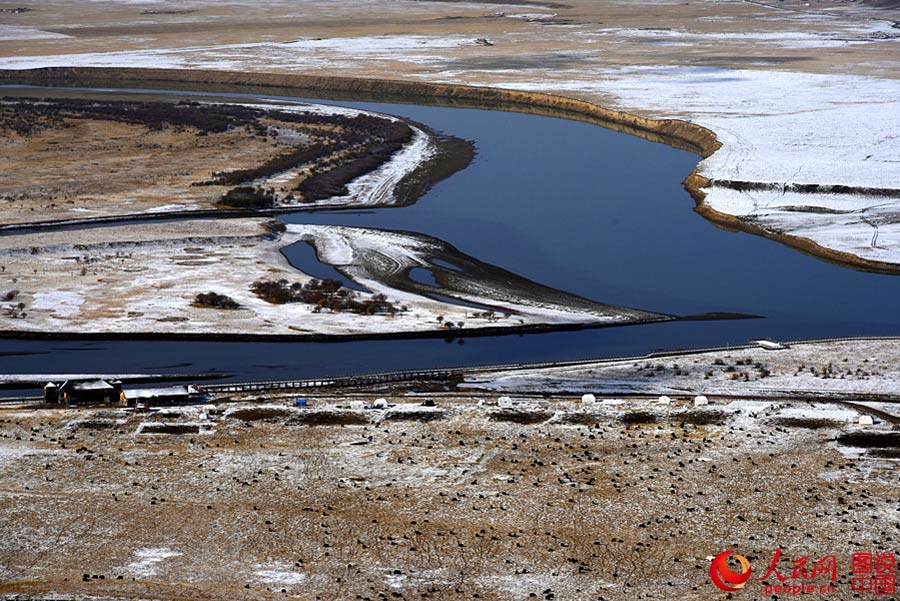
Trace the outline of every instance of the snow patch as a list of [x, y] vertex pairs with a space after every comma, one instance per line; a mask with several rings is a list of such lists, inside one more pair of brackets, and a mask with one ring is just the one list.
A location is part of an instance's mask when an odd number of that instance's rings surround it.
[[53, 312], [56, 317], [72, 317], [78, 314], [85, 298], [79, 293], [65, 291], [35, 292], [33, 300], [30, 306], [31, 310], [45, 310]]
[[287, 586], [302, 584], [306, 580], [307, 576], [301, 572], [293, 571], [289, 565], [284, 563], [270, 563], [268, 564], [257, 564], [254, 573], [258, 581], [264, 584]]
[[24, 26], [4, 25], [0, 23], [0, 41], [28, 40], [66, 38], [71, 38], [72, 36], [40, 30], [36, 28]]
[[160, 563], [168, 559], [182, 555], [180, 552], [176, 552], [166, 548], [143, 548], [134, 552], [137, 560], [127, 565], [127, 570], [136, 577], [146, 578], [156, 575]]

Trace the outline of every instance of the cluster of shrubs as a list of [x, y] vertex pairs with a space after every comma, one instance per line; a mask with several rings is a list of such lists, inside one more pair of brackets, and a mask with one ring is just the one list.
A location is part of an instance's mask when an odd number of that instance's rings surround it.
[[248, 123], [255, 118], [254, 113], [260, 112], [245, 107], [201, 108], [193, 103], [108, 101], [85, 99], [46, 99], [25, 98], [17, 99], [9, 106], [21, 114], [27, 114], [39, 122], [48, 119], [75, 118], [86, 118], [119, 122], [145, 126], [159, 131], [167, 126], [180, 127], [193, 127], [204, 133], [224, 132], [230, 128]]
[[[345, 122], [336, 142], [316, 143], [275, 156], [254, 167], [214, 173], [212, 178], [196, 185], [236, 185], [262, 178], [268, 177], [315, 162], [323, 157], [329, 157], [313, 168], [312, 174], [297, 186], [296, 191], [300, 192], [306, 203], [335, 196], [347, 194], [346, 184], [355, 179], [379, 167], [412, 139], [413, 131], [407, 124], [365, 116], [351, 118], [339, 116], [329, 117], [320, 117], [318, 122], [342, 118]], [[312, 119], [305, 115], [280, 115], [285, 120]], [[323, 166], [328, 166], [323, 170], [317, 170]]]
[[398, 122], [391, 122], [391, 128], [367, 143], [359, 145], [340, 158], [332, 168], [312, 175], [299, 184], [296, 190], [302, 194], [304, 201], [311, 202], [322, 199], [347, 194], [347, 183], [374, 170], [389, 160], [391, 156], [412, 139], [413, 131], [408, 125]]
[[46, 128], [65, 126], [65, 120], [82, 118], [104, 120], [144, 126], [157, 131], [170, 127], [181, 129], [190, 127], [199, 131], [200, 135], [224, 132], [232, 128], [245, 127], [263, 137], [267, 135], [269, 128], [258, 120], [267, 115], [266, 111], [235, 105], [203, 105], [193, 102], [154, 102], [108, 101], [85, 99], [45, 99], [4, 97], [0, 116], [0, 127], [13, 130], [22, 135], [29, 135]]
[[271, 158], [256, 167], [214, 173], [211, 179], [195, 184], [199, 185], [235, 185], [261, 178], [270, 177], [277, 174], [309, 163], [322, 156], [327, 155], [339, 150], [340, 146], [336, 144], [312, 144], [306, 147], [296, 149]]
[[[27, 316], [24, 310], [26, 306], [24, 302], [20, 302], [15, 304], [11, 304], [5, 308], [4, 315], [13, 318], [23, 318]], [[2, 295], [2, 300], [11, 303], [19, 296], [19, 290], [11, 290]]]
[[333, 115], [324, 115], [312, 113], [296, 113], [280, 111], [269, 111], [264, 114], [270, 118], [287, 123], [318, 126], [324, 123], [337, 126], [346, 131], [354, 131], [361, 135], [387, 138], [397, 122], [378, 116], [362, 114], [353, 116], [337, 114]]
[[64, 99], [42, 100], [37, 105], [35, 99], [22, 99], [22, 105], [43, 115], [53, 115], [65, 117], [84, 117], [146, 126], [152, 129], [161, 130], [168, 126], [194, 128], [203, 133], [221, 133], [232, 128], [254, 124], [258, 118], [264, 115], [264, 111], [237, 105], [203, 105], [193, 102], [163, 102], [105, 101], [90, 99]]
[[273, 190], [258, 187], [244, 186], [240, 186], [230, 190], [222, 196], [218, 203], [220, 206], [232, 208], [257, 209], [271, 208], [275, 202], [275, 195]]
[[337, 312], [347, 312], [366, 315], [383, 314], [393, 315], [401, 310], [388, 301], [383, 294], [377, 294], [368, 299], [360, 300], [356, 294], [336, 280], [327, 278], [322, 280], [314, 279], [305, 284], [291, 283], [284, 279], [277, 281], [258, 281], [253, 284], [251, 290], [262, 299], [273, 304], [302, 303], [314, 305], [314, 313], [326, 310]]
[[[731, 380], [735, 381], [743, 379], [745, 381], [751, 381], [752, 372], [748, 369], [746, 372], [738, 368], [741, 366], [751, 366], [757, 370], [756, 379], [763, 379], [771, 375], [771, 371], [760, 362], [755, 362], [749, 358], [745, 359], [738, 359], [734, 365], [726, 364], [725, 360], [719, 359], [714, 360], [713, 365], [717, 367], [723, 367], [722, 372], [728, 375]], [[715, 374], [715, 370], [707, 370], [704, 375], [704, 379], [711, 379]]]
[[199, 307], [232, 310], [240, 308], [239, 304], [231, 298], [226, 295], [219, 294], [214, 292], [198, 293], [195, 298], [194, 305]]
[[33, 111], [28, 107], [23, 108], [20, 102], [11, 102], [11, 98], [5, 97], [0, 105], [0, 132], [11, 131], [23, 137], [31, 136], [47, 129], [61, 128], [66, 124], [62, 119], [55, 115], [42, 116]]

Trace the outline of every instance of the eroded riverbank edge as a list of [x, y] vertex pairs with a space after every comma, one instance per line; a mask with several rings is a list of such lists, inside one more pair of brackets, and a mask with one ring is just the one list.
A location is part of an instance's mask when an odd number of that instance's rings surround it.
[[[714, 131], [692, 122], [676, 119], [653, 119], [606, 107], [587, 101], [560, 95], [492, 87], [368, 78], [340, 77], [279, 73], [256, 73], [198, 70], [88, 67], [49, 67], [24, 70], [0, 70], [0, 84], [75, 87], [114, 86], [122, 88], [166, 89], [217, 92], [234, 92], [237, 86], [242, 93], [272, 93], [279, 89], [310, 96], [323, 95], [340, 100], [396, 102], [508, 111], [583, 121], [692, 152], [706, 159], [723, 146]], [[900, 274], [900, 264], [863, 258], [851, 253], [825, 247], [808, 238], [776, 232], [736, 216], [718, 211], [707, 204], [705, 189], [713, 183], [701, 174], [699, 165], [684, 179], [684, 186], [695, 202], [695, 211], [709, 221], [722, 227], [764, 237], [826, 261], [864, 271], [892, 274]]]

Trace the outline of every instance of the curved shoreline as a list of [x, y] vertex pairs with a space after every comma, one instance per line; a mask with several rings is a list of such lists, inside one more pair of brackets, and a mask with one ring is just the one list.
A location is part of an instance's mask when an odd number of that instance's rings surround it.
[[[366, 99], [407, 103], [422, 103], [518, 112], [585, 121], [693, 152], [705, 159], [722, 147], [714, 131], [694, 123], [676, 119], [652, 119], [605, 107], [587, 101], [559, 95], [480, 86], [395, 80], [294, 74], [234, 72], [203, 70], [88, 67], [48, 67], [22, 70], [0, 70], [0, 84], [78, 87], [100, 85], [126, 87], [130, 84], [152, 89], [154, 84], [163, 84], [172, 89], [188, 83], [187, 89], [206, 88], [210, 91], [234, 91], [234, 87], [244, 88], [249, 93], [254, 89], [269, 93], [278, 88], [313, 95], [327, 94], [353, 100]], [[808, 238], [775, 232], [714, 209], [705, 203], [706, 193], [702, 190], [712, 182], [699, 173], [699, 165], [684, 181], [684, 186], [695, 202], [695, 211], [710, 222], [731, 230], [737, 230], [770, 239], [822, 260], [862, 271], [900, 275], [900, 264], [866, 259], [848, 252], [827, 248]]]
[[669, 140], [704, 157], [709, 156], [721, 146], [714, 132], [697, 124], [675, 119], [652, 119], [600, 106], [587, 101], [556, 95], [488, 87], [378, 79], [322, 76], [295, 74], [253, 73], [199, 70], [85, 67], [49, 67], [37, 69], [17, 70], [0, 70], [0, 84], [17, 85], [57, 85], [87, 87], [97, 83], [122, 85], [126, 83], [183, 83], [205, 85], [217, 85], [266, 88], [280, 88], [317, 93], [325, 92], [358, 96], [367, 94], [407, 103], [426, 101], [445, 101], [457, 106], [526, 112], [535, 111], [548, 116], [565, 116], [600, 121], [655, 136], [657, 141]]
[[[546, 316], [535, 318], [534, 323], [521, 327], [504, 324], [500, 327], [492, 327], [489, 323], [497, 320], [484, 318], [478, 320], [478, 316], [472, 316], [475, 323], [470, 323], [468, 314], [464, 315], [460, 314], [460, 318], [465, 317], [465, 323], [470, 324], [468, 328], [462, 329], [461, 324], [464, 319], [458, 319], [454, 321], [460, 324], [461, 332], [454, 328], [451, 332], [447, 328], [431, 326], [435, 330], [427, 337], [444, 338], [460, 338], [464, 335], [489, 335], [501, 334], [511, 329], [518, 334], [531, 331], [550, 331], [561, 329], [561, 325], [552, 318]], [[289, 329], [296, 329], [299, 333], [284, 331], [292, 339], [305, 338], [309, 340], [331, 340], [354, 339], [351, 335], [356, 334], [363, 338], [373, 338], [368, 333], [381, 331], [381, 338], [397, 338], [397, 329], [429, 327], [430, 321], [426, 319], [419, 319], [417, 314], [415, 322], [412, 326], [406, 324], [398, 325], [386, 323], [380, 327], [369, 323], [362, 323], [353, 331], [337, 334], [343, 327], [337, 329], [330, 327], [324, 328], [312, 328], [312, 334], [303, 334], [303, 329], [290, 327]], [[269, 327], [243, 328], [236, 328], [236, 334], [226, 331], [231, 328], [221, 328], [216, 324], [207, 324], [209, 329], [223, 334], [223, 339], [242, 339], [241, 334], [247, 335], [246, 339], [264, 340], [266, 339], [275, 340], [288, 339], [278, 336], [283, 332], [273, 331]], [[181, 336], [184, 328], [178, 327], [177, 334], [170, 332], [159, 333], [159, 328], [152, 323], [148, 327], [132, 323], [127, 327], [132, 328], [138, 332], [145, 333], [154, 338], [176, 338]], [[108, 328], [88, 328], [88, 330], [84, 335], [93, 338], [116, 337]], [[171, 212], [159, 215], [141, 215], [144, 220], [156, 219], [161, 222], [173, 222], [179, 217]], [[194, 339], [203, 339], [211, 335], [210, 330], [204, 331], [199, 327]], [[106, 218], [106, 223], [122, 220], [122, 216]], [[23, 336], [36, 337], [50, 337], [46, 335], [35, 334], [33, 329], [31, 334], [22, 334]], [[83, 224], [69, 221], [69, 225], [76, 227], [83, 226]], [[77, 95], [78, 92], [63, 91], [63, 95]], [[193, 217], [199, 211], [190, 211], [187, 216]], [[72, 338], [78, 338], [83, 332], [75, 332]], [[12, 240], [10, 244], [17, 245], [25, 244]], [[7, 338], [15, 337], [9, 332], [5, 332]], [[585, 324], [585, 328], [593, 325], [589, 322]], [[264, 338], [266, 334], [274, 335], [270, 338]], [[440, 318], [436, 322], [442, 326]], [[215, 217], [218, 215], [212, 214], [207, 217]], [[413, 185], [413, 189], [422, 187]], [[541, 325], [540, 321], [549, 322]], [[317, 329], [321, 332], [321, 335], [316, 333]], [[632, 323], [637, 323], [637, 320], [631, 320]], [[424, 182], [427, 188], [428, 181]], [[47, 92], [53, 92], [52, 88]], [[28, 89], [27, 93], [33, 93]], [[472, 144], [466, 144], [468, 148]], [[442, 169], [446, 170], [446, 164]], [[261, 334], [257, 337], [252, 335]], [[437, 313], [441, 312], [439, 307]], [[61, 332], [54, 332], [55, 335]], [[168, 227], [163, 224], [163, 228]], [[32, 271], [29, 266], [28, 271]], [[19, 327], [14, 330], [19, 331]], [[132, 331], [127, 333], [131, 335]]]
[[900, 275], [900, 264], [865, 259], [848, 252], [827, 248], [808, 238], [786, 234], [780, 234], [741, 219], [736, 216], [718, 211], [705, 203], [706, 193], [703, 189], [710, 185], [710, 180], [698, 173], [696, 168], [684, 181], [684, 186], [695, 201], [695, 212], [714, 224], [729, 230], [745, 232], [778, 242], [815, 258], [843, 267], [860, 271], [893, 275]]

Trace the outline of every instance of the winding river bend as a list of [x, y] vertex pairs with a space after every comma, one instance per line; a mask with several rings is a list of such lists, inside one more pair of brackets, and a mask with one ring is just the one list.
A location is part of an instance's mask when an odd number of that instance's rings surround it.
[[[313, 343], [117, 341], [46, 341], [0, 340], [0, 373], [81, 372], [230, 372], [240, 379], [324, 376], [388, 370], [631, 355], [658, 350], [738, 344], [757, 338], [789, 339], [900, 334], [900, 277], [856, 271], [827, 263], [763, 238], [719, 229], [693, 212], [693, 201], [680, 183], [700, 159], [690, 153], [582, 122], [508, 112], [427, 106], [314, 100], [388, 113], [422, 122], [438, 131], [475, 141], [478, 154], [473, 164], [435, 187], [411, 207], [353, 212], [300, 213], [281, 216], [287, 222], [360, 226], [413, 231], [439, 238], [468, 254], [538, 282], [602, 302], [680, 315], [719, 311], [762, 315], [763, 319], [728, 321], [691, 321], [549, 333], [468, 338], [449, 342], [438, 339]], [[310, 259], [297, 255], [297, 265]], [[266, 96], [240, 95], [241, 100]]]

